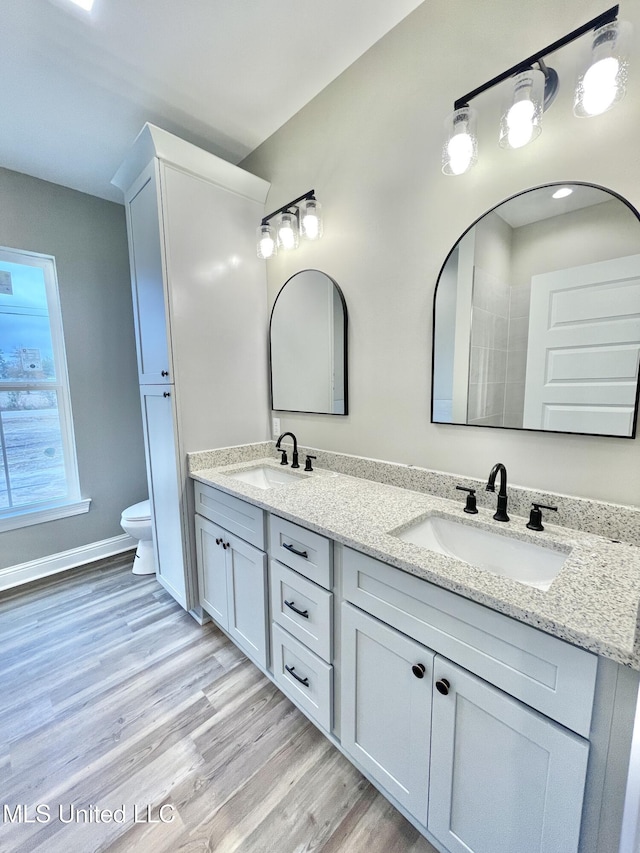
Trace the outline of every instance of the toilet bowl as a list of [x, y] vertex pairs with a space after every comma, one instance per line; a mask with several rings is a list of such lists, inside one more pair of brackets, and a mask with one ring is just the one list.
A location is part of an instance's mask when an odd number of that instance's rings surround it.
[[138, 545], [136, 551], [132, 572], [138, 575], [154, 574], [156, 570], [155, 557], [153, 549], [150, 501], [146, 500], [133, 505], [125, 509], [122, 513], [120, 523], [123, 530], [133, 538], [138, 540]]

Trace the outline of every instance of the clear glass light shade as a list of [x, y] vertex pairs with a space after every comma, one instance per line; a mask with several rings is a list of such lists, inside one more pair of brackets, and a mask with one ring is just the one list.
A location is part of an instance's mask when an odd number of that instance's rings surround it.
[[477, 132], [476, 128], [477, 114], [473, 108], [463, 107], [450, 114], [445, 122], [445, 139], [442, 154], [442, 172], [447, 175], [459, 175], [468, 171], [477, 161]]
[[627, 21], [615, 21], [594, 31], [589, 59], [577, 82], [574, 103], [574, 114], [579, 117], [588, 117], [598, 115], [608, 110], [621, 100], [625, 93], [628, 74], [628, 52], [632, 28]]
[[282, 213], [278, 224], [277, 239], [279, 247], [285, 250], [289, 250], [297, 248], [299, 243], [299, 236], [297, 218], [295, 214], [291, 213]]
[[272, 226], [266, 224], [258, 227], [257, 232], [257, 257], [263, 259], [268, 259], [277, 255], [277, 246], [275, 232]]
[[543, 72], [538, 69], [528, 69], [516, 75], [513, 79], [513, 88], [508, 102], [505, 106], [501, 119], [499, 143], [502, 147], [515, 149], [522, 147], [535, 139], [541, 133], [545, 78]]
[[307, 199], [304, 203], [301, 212], [301, 229], [303, 236], [310, 240], [316, 240], [321, 238], [323, 233], [323, 224], [321, 208], [321, 204], [314, 199]]

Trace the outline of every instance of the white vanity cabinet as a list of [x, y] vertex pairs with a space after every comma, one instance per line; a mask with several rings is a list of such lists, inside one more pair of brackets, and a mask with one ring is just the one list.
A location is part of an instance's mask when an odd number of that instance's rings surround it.
[[348, 604], [342, 604], [342, 686], [341, 741], [343, 748], [357, 762], [425, 827], [427, 822], [433, 665], [434, 653], [404, 635]]
[[333, 594], [331, 590], [333, 579], [333, 543], [325, 537], [275, 515], [269, 515], [270, 588], [271, 592], [273, 678], [278, 686], [326, 732], [331, 732], [333, 720]]
[[[196, 504], [205, 515], [195, 515], [197, 565], [201, 606], [229, 635], [237, 644], [263, 671], [267, 669], [269, 657], [268, 635], [267, 556], [265, 552], [216, 522], [222, 520], [230, 527], [250, 535], [254, 542], [264, 542], [264, 512], [233, 497], [201, 484], [196, 484]], [[251, 518], [246, 527], [243, 522], [245, 506]]]
[[[358, 552], [343, 549], [343, 587], [345, 598], [391, 623], [387, 624], [345, 602], [342, 606], [342, 744], [348, 753], [451, 853], [578, 853], [590, 742], [438, 653], [445, 649], [467, 667], [477, 669], [520, 694], [529, 692], [530, 700], [554, 710], [556, 716], [588, 731], [595, 688], [596, 657], [403, 573]], [[588, 712], [580, 717], [572, 706], [585, 701]], [[475, 634], [474, 648], [463, 640]], [[416, 635], [430, 645], [416, 643]]]
[[444, 658], [436, 656], [434, 666], [434, 685], [431, 738], [431, 771], [429, 789], [428, 830], [452, 853], [574, 853], [578, 851], [589, 748], [589, 743]]
[[[148, 483], [154, 526], [154, 542], [159, 580], [186, 609], [198, 608], [191, 492], [188, 486], [187, 453], [213, 447], [268, 439], [268, 373], [265, 337], [268, 324], [265, 265], [255, 254], [255, 229], [262, 217], [269, 183], [152, 125], [145, 125], [112, 182], [123, 191], [127, 221], [138, 368], [143, 403], [160, 389], [171, 395], [171, 422], [162, 416], [151, 427], [152, 410], [144, 410]], [[157, 449], [161, 447], [164, 460], [160, 463]], [[154, 479], [162, 468], [162, 483]]]
[[620, 832], [637, 682], [635, 672], [342, 544], [216, 488], [195, 481], [197, 548], [201, 605], [267, 675], [442, 853], [621, 853]]

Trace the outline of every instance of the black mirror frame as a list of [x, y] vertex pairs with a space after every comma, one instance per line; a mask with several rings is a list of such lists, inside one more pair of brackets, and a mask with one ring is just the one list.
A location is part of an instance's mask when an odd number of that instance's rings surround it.
[[633, 213], [640, 223], [640, 212], [624, 197], [617, 192], [601, 185], [582, 181], [567, 181], [565, 182], [552, 182], [534, 186], [518, 192], [507, 198], [503, 199], [474, 220], [461, 234], [447, 254], [438, 274], [433, 298], [432, 321], [431, 366], [431, 389], [430, 422], [437, 425], [491, 429], [495, 429], [562, 435], [582, 435], [590, 437], [603, 437], [627, 440], [636, 438], [640, 393], [640, 375], [636, 384], [635, 407], [631, 432], [629, 436], [614, 435], [602, 433], [590, 433], [535, 429], [527, 427], [514, 427], [434, 421], [434, 389], [435, 353], [436, 303], [438, 288], [442, 278], [442, 274], [451, 256], [461, 241], [472, 228], [487, 215], [506, 203], [527, 193], [535, 190], [554, 187], [563, 187], [569, 184], [576, 186], [582, 186], [600, 190], [619, 200]]
[[[298, 414], [306, 414], [327, 415], [337, 417], [343, 417], [349, 415], [348, 372], [348, 312], [345, 298], [342, 290], [336, 281], [324, 271], [312, 268], [306, 268], [296, 272], [287, 279], [278, 292], [272, 308], [269, 322], [268, 343], [269, 378], [269, 400], [272, 411], [287, 412]], [[314, 272], [322, 274], [331, 281], [340, 299], [343, 311], [344, 323], [343, 341], [344, 375], [344, 412], [322, 412], [275, 408], [273, 402], [272, 344], [272, 321], [278, 300], [283, 291], [294, 277], [304, 272]]]

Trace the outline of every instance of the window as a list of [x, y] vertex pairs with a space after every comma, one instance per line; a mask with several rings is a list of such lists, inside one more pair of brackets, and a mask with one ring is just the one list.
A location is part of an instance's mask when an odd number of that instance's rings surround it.
[[61, 316], [54, 257], [0, 247], [0, 531], [87, 511], [90, 502], [80, 500], [80, 495]]

